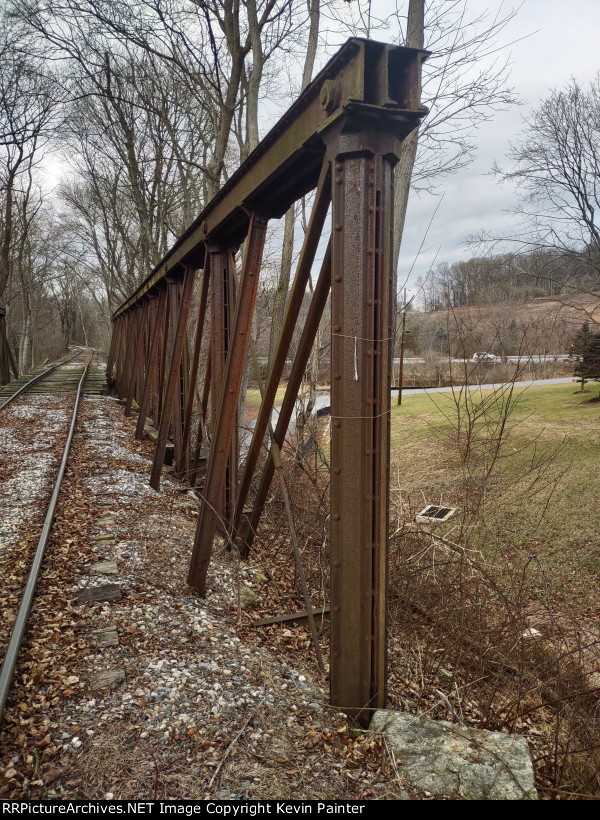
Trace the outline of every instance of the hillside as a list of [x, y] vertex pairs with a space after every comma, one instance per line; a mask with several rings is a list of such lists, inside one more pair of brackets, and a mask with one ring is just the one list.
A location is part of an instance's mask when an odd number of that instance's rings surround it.
[[[451, 313], [462, 320], [468, 317], [482, 321], [489, 321], [496, 318], [503, 318], [508, 314], [518, 322], [524, 323], [539, 320], [556, 319], [576, 329], [586, 320], [600, 323], [600, 293], [569, 293], [556, 296], [540, 297], [532, 299], [521, 299], [468, 306], [451, 308]], [[440, 311], [416, 311], [415, 314], [439, 322], [446, 322], [447, 310]]]
[[459, 357], [472, 355], [477, 351], [490, 351], [503, 356], [563, 353], [568, 352], [573, 337], [585, 321], [600, 326], [600, 294], [588, 293], [574, 293], [557, 296], [487, 303], [435, 311], [411, 311], [407, 317], [407, 334], [406, 345], [409, 355], [448, 354]]

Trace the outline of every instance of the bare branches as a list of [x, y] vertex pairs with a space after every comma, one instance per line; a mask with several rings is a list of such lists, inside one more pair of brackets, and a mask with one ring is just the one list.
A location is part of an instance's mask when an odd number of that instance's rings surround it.
[[[600, 74], [586, 89], [573, 78], [563, 90], [555, 90], [526, 121], [523, 133], [511, 147], [508, 157], [512, 165], [509, 169], [494, 168], [500, 179], [514, 185], [522, 195], [522, 202], [514, 211], [517, 227], [510, 237], [492, 237], [484, 235], [472, 239], [472, 244], [483, 245], [492, 249], [500, 245], [508, 246], [518, 254], [534, 252], [551, 256], [572, 271], [579, 269], [585, 273], [584, 281], [574, 282], [575, 291], [590, 293], [597, 290], [600, 282], [600, 225], [598, 221], [600, 200]], [[548, 274], [551, 280], [558, 281], [554, 270]]]

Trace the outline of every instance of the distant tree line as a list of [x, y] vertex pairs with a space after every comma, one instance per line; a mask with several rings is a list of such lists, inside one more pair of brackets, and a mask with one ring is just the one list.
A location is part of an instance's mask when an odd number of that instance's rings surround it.
[[593, 292], [598, 286], [598, 270], [587, 255], [567, 255], [558, 250], [542, 250], [522, 254], [507, 253], [469, 259], [451, 264], [442, 262], [425, 278], [418, 279], [417, 286], [422, 308], [427, 311], [438, 311], [449, 307], [456, 308], [544, 297], [570, 296], [580, 292]]

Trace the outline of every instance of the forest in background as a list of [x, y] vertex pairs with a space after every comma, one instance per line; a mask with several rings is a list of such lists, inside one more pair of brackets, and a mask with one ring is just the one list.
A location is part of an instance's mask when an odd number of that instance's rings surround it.
[[[431, 111], [420, 130], [404, 143], [396, 172], [394, 253], [397, 260], [410, 192], [435, 191], [445, 176], [462, 168], [473, 158], [478, 126], [519, 99], [510, 85], [505, 29], [518, 12], [495, 7], [488, 15], [470, 16], [465, 0], [399, 0], [378, 6], [353, 0], [138, 0], [128, 3], [112, 1], [6, 0], [0, 18], [0, 323], [3, 319], [19, 373], [59, 352], [69, 339], [106, 350], [112, 312], [149, 273], [176, 238], [252, 150], [339, 45], [349, 36], [366, 36], [429, 49], [433, 53], [424, 66], [423, 99]], [[519, 187], [524, 197], [519, 232], [512, 237], [471, 236], [474, 258], [451, 265], [441, 263], [417, 284], [418, 304], [428, 312], [548, 296], [597, 292], [599, 235], [596, 227], [597, 127], [600, 112], [598, 83], [586, 90], [573, 79], [564, 91], [553, 92], [528, 122], [522, 142], [512, 147], [511, 170], [496, 172]], [[257, 350], [268, 359], [276, 343], [309, 203], [303, 201], [270, 229], [254, 331]], [[397, 272], [395, 286], [399, 295], [395, 325], [399, 327], [405, 272]], [[582, 319], [595, 321], [594, 310], [583, 309]], [[327, 352], [322, 333], [317, 343]]]

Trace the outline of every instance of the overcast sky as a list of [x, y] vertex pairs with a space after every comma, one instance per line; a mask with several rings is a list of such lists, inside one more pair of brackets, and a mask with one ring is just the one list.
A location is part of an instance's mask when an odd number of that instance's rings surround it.
[[[495, 161], [503, 165], [509, 142], [522, 128], [523, 116], [536, 107], [552, 88], [561, 88], [572, 77], [583, 83], [590, 81], [600, 69], [600, 0], [525, 0], [520, 11], [503, 36], [508, 43], [531, 31], [530, 37], [510, 47], [511, 61], [510, 83], [524, 101], [523, 105], [496, 114], [491, 122], [484, 124], [475, 136], [478, 147], [474, 162], [467, 168], [443, 180], [444, 197], [429, 232], [425, 248], [415, 265], [411, 280], [426, 272], [439, 248], [438, 261], [452, 262], [473, 255], [463, 246], [466, 237], [483, 229], [496, 233], [510, 231], [511, 219], [505, 212], [517, 201], [513, 190], [488, 175]], [[437, 202], [432, 196], [412, 197], [409, 205], [399, 273], [399, 279], [412, 265]], [[469, 10], [474, 13], [499, 6], [493, 0], [469, 0]]]

